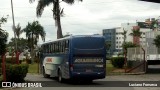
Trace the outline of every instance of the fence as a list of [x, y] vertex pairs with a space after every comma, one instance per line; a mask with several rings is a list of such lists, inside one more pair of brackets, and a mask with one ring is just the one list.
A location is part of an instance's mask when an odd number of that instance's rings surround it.
[[127, 55], [126, 68], [126, 72], [135, 73], [140, 73], [143, 72], [141, 73], [146, 72], [146, 65], [145, 56], [146, 58], [145, 53], [145, 49], [144, 49], [140, 47], [136, 47], [134, 48], [128, 48], [127, 51]]

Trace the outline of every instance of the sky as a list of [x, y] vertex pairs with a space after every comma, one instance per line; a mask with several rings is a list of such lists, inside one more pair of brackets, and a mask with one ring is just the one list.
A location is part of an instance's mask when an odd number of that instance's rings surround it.
[[[160, 15], [160, 5], [156, 3], [145, 2], [136, 0], [83, 0], [83, 2], [75, 2], [75, 4], [71, 5], [69, 5], [63, 2], [60, 3], [62, 9], [63, 7], [64, 9], [64, 17], [61, 18], [61, 23], [63, 34], [64, 36], [67, 32], [73, 35], [83, 35], [98, 34], [102, 34], [102, 30], [121, 26], [121, 23], [134, 23], [137, 21], [143, 21], [148, 18], [158, 18]], [[13, 0], [14, 14], [15, 18], [15, 22], [16, 26], [19, 22], [23, 30], [26, 26], [29, 21], [30, 23], [36, 20], [38, 20], [42, 26], [43, 26], [46, 33], [46, 41], [55, 40], [56, 40], [56, 33], [57, 29], [55, 26], [55, 22], [52, 16], [52, 4], [45, 8], [43, 13], [41, 17], [39, 18], [36, 17], [36, 12], [37, 0], [33, 3], [29, 3], [29, 0]], [[8, 42], [14, 36], [12, 28], [13, 23], [12, 19], [11, 4], [11, 0], [0, 0], [0, 17], [4, 17], [9, 14], [8, 21], [6, 24], [2, 25], [2, 29], [5, 29], [9, 34]], [[26, 38], [25, 33], [23, 33], [20, 37]], [[43, 43], [41, 39], [40, 39], [39, 43]]]

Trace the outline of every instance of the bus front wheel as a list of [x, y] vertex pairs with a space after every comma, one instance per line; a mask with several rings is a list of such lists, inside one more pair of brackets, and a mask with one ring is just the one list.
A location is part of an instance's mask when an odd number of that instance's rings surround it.
[[62, 74], [61, 70], [58, 70], [58, 81], [62, 83], [63, 81], [64, 83], [64, 79], [62, 78]]
[[43, 77], [45, 78], [49, 78], [49, 75], [45, 73], [45, 70], [43, 66]]

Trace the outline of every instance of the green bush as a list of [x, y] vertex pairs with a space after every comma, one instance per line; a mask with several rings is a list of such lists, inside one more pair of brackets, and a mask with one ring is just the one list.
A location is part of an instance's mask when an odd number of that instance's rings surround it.
[[32, 63], [31, 59], [27, 59], [26, 62], [27, 64], [31, 64]]
[[0, 88], [2, 87], [2, 83], [1, 85], [3, 78], [1, 74], [0, 77]]
[[111, 60], [112, 65], [117, 68], [123, 68], [125, 59], [124, 57], [112, 57]]
[[[16, 64], [16, 57], [12, 57], [14, 58], [10, 57], [5, 59], [6, 63], [15, 64]], [[0, 57], [0, 62], [2, 62], [2, 59]]]
[[28, 66], [29, 68], [28, 64], [22, 64], [16, 65], [18, 64], [10, 65], [12, 64], [7, 64], [6, 67], [6, 80], [12, 82], [23, 82], [25, 77], [26, 77], [26, 75], [28, 72]]
[[133, 61], [127, 61], [127, 66], [128, 68], [132, 68], [133, 64]]

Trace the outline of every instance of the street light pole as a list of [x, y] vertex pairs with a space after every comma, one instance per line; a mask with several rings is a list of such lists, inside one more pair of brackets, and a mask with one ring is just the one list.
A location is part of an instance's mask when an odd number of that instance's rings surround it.
[[14, 13], [13, 8], [13, 4], [12, 0], [11, 0], [11, 4], [12, 14], [13, 25], [13, 29], [15, 41], [15, 50], [17, 53], [17, 43], [15, 30], [15, 26]]

